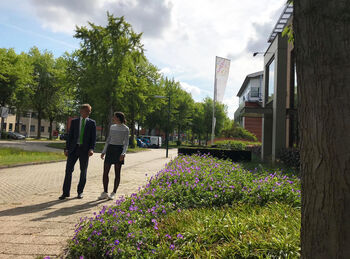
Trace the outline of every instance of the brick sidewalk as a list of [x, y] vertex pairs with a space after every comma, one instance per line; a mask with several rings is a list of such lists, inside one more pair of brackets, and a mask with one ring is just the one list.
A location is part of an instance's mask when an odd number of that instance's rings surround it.
[[[10, 168], [0, 170], [0, 258], [35, 258], [40, 255], [54, 257], [58, 257], [63, 254], [63, 250], [66, 244], [66, 240], [72, 238], [74, 231], [74, 225], [79, 221], [80, 217], [91, 216], [93, 212], [98, 211], [103, 205], [113, 205], [114, 201], [102, 201], [96, 200], [102, 190], [102, 173], [103, 161], [99, 158], [100, 154], [95, 154], [90, 160], [87, 178], [87, 182], [84, 192], [84, 198], [81, 200], [74, 198], [79, 175], [79, 163], [77, 163], [73, 176], [71, 194], [71, 198], [63, 201], [57, 200], [61, 193], [64, 176], [65, 162]], [[158, 172], [169, 160], [177, 155], [177, 150], [169, 150], [169, 159], [165, 159], [165, 149], [154, 150], [127, 154], [126, 162], [122, 169], [121, 182], [116, 196], [132, 194], [130, 193], [137, 192], [138, 188], [146, 183], [146, 174], [150, 176]], [[109, 191], [112, 190], [114, 178], [114, 169], [111, 167]]]

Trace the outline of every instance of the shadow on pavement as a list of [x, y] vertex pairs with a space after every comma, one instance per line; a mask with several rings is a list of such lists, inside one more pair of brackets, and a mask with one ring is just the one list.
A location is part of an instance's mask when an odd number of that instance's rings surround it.
[[[55, 200], [38, 204], [19, 207], [13, 208], [6, 210], [0, 211], [0, 217], [7, 216], [15, 216], [35, 213], [48, 210], [49, 212], [43, 215], [38, 215], [39, 217], [31, 220], [34, 221], [38, 221], [61, 216], [67, 216], [83, 212], [89, 210], [89, 209], [107, 201], [108, 200], [98, 200], [90, 201], [83, 203], [77, 204], [73, 206], [68, 206], [68, 202], [74, 199], [67, 199], [62, 201], [60, 200]], [[53, 205], [61, 204], [65, 202], [67, 206], [62, 208], [51, 208]]]

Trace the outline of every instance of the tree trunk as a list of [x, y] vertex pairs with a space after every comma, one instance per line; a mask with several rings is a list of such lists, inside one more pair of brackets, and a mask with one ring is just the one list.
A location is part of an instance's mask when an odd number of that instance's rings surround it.
[[111, 104], [109, 111], [109, 115], [107, 120], [106, 123], [105, 139], [107, 140], [108, 134], [109, 136], [109, 130], [112, 123], [113, 112], [113, 108]]
[[131, 122], [131, 141], [130, 146], [131, 148], [135, 148], [134, 135], [135, 137], [135, 118], [134, 111], [132, 111], [131, 117], [132, 115]]
[[41, 137], [41, 121], [42, 113], [40, 112], [38, 112], [38, 122], [37, 127], [38, 125], [37, 132], [37, 139], [40, 139]]
[[[0, 132], [5, 131], [7, 130], [5, 129], [4, 128], [4, 119], [5, 118], [1, 117], [0, 127]], [[1, 116], [1, 113], [0, 115]]]
[[50, 129], [49, 135], [49, 139], [52, 140], [52, 132], [53, 128], [52, 130], [53, 120], [55, 119], [51, 118], [50, 119], [49, 123], [50, 123], [49, 129]]
[[16, 114], [16, 119], [15, 128], [15, 132], [20, 132], [20, 130], [19, 126], [21, 115], [20, 111], [17, 111]]
[[350, 85], [350, 1], [314, 0], [305, 0], [303, 1], [294, 1], [294, 27], [296, 60], [298, 85], [300, 96], [299, 116], [300, 132], [302, 197], [301, 253], [303, 258], [350, 258]]

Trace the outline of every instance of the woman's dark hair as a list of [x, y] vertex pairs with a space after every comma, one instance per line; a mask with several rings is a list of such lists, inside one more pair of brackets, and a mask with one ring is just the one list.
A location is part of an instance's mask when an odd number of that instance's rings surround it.
[[126, 122], [125, 116], [123, 112], [115, 112], [114, 115], [116, 117], [120, 120], [121, 123], [125, 124]]

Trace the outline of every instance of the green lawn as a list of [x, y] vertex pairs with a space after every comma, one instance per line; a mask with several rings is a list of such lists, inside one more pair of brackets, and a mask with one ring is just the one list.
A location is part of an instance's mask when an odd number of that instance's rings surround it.
[[49, 152], [27, 151], [15, 148], [0, 147], [0, 166], [6, 166], [23, 164], [35, 162], [44, 162], [57, 161], [64, 160], [67, 158], [61, 153]]
[[[64, 149], [65, 145], [65, 143], [63, 142], [59, 143], [51, 143], [47, 145], [49, 147], [61, 149]], [[138, 148], [140, 147], [132, 148], [128, 147], [127, 153], [133, 153], [143, 151], [145, 151], [149, 149], [143, 148]], [[103, 143], [96, 143], [95, 153], [96, 152], [102, 152], [103, 148], [105, 144]]]

